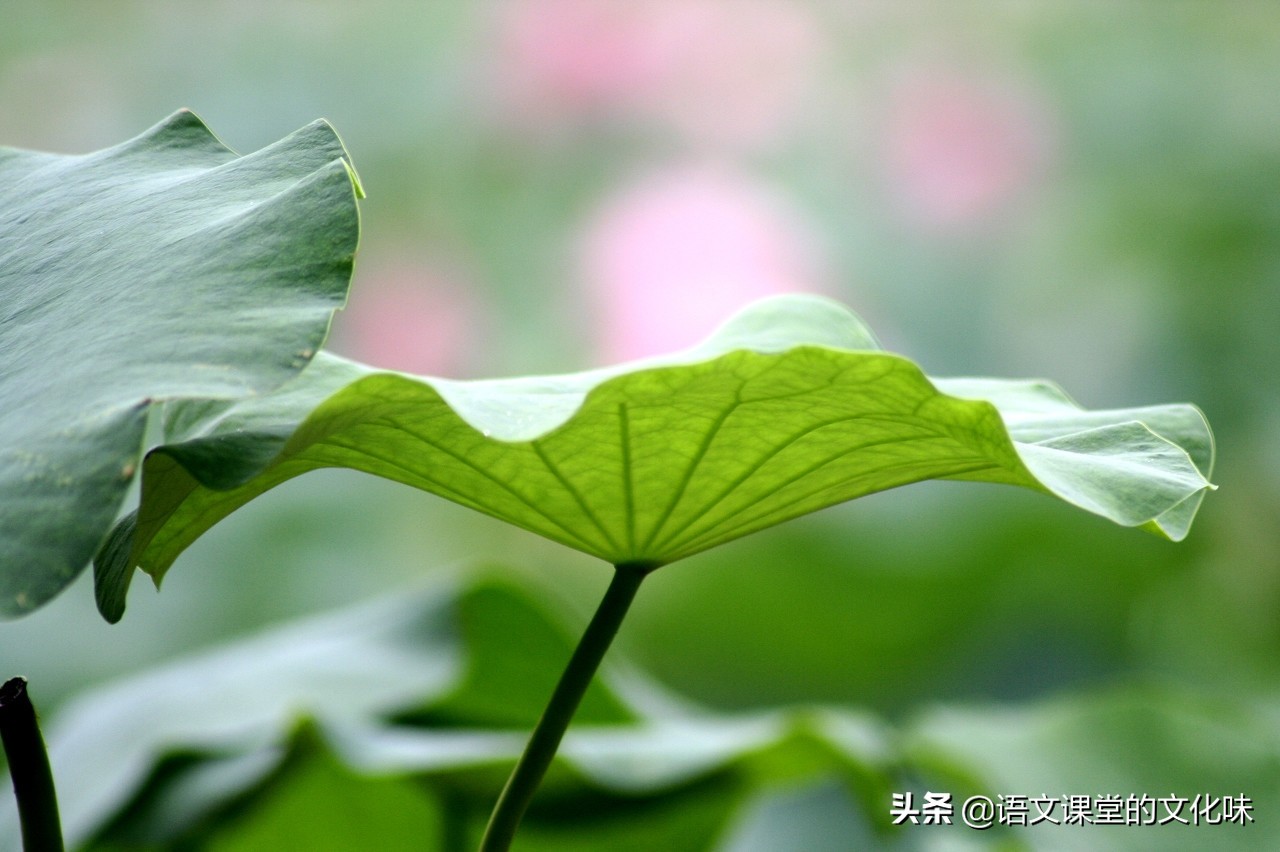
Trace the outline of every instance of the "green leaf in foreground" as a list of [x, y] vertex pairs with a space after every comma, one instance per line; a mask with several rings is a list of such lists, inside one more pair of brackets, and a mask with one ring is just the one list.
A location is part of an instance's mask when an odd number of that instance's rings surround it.
[[616, 564], [663, 565], [779, 522], [873, 492], [932, 478], [1013, 484], [1045, 492], [1126, 526], [1140, 526], [1176, 541], [1185, 535], [1206, 489], [1213, 462], [1212, 435], [1201, 412], [1187, 404], [1086, 412], [1049, 382], [984, 379], [929, 379], [913, 361], [881, 350], [860, 320], [835, 302], [789, 295], [750, 306], [701, 345], [673, 356], [572, 375], [463, 382], [384, 372], [322, 353], [297, 379], [271, 395], [213, 407], [180, 403], [167, 407], [164, 444], [147, 455], [139, 511], [117, 528], [97, 562], [99, 606], [109, 619], [119, 618], [132, 568], [138, 565], [158, 582], [177, 556], [215, 522], [278, 483], [318, 467], [352, 467], [429, 491]]
[[120, 146], [79, 157], [0, 148], [0, 615], [18, 615], [44, 603], [72, 580], [102, 546], [138, 468], [151, 403], [166, 399], [229, 400], [271, 391], [306, 367], [325, 338], [332, 314], [345, 300], [358, 235], [357, 190], [341, 142], [329, 126], [319, 121], [256, 153], [241, 157], [220, 143], [197, 117], [185, 110]]

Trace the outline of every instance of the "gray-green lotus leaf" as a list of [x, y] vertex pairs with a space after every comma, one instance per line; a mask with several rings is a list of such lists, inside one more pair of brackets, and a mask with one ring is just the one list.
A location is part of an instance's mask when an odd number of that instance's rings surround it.
[[227, 149], [193, 113], [182, 111], [129, 142], [87, 155], [73, 156], [0, 148], [0, 615], [17, 615], [43, 604], [79, 574], [103, 544], [140, 466], [149, 411], [159, 399], [232, 400], [271, 391], [306, 367], [324, 340], [333, 312], [345, 299], [358, 235], [357, 186], [336, 133], [321, 121], [246, 157]]

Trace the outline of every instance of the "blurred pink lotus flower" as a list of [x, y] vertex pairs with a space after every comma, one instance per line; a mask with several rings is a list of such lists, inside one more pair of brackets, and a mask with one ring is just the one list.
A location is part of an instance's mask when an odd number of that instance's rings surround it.
[[738, 148], [764, 143], [777, 136], [794, 114], [812, 79], [821, 46], [820, 32], [805, 5], [773, 0], [516, 0], [500, 6], [501, 55], [498, 84], [510, 110], [525, 118], [553, 123], [595, 116], [652, 124], [680, 135], [688, 142]]
[[736, 310], [755, 299], [788, 291], [819, 289], [820, 275], [809, 238], [798, 217], [770, 192], [736, 173], [704, 166], [656, 175], [635, 184], [604, 204], [586, 230], [581, 263], [589, 297], [599, 321], [599, 355], [608, 363], [675, 351], [698, 342]]
[[654, 75], [657, 62], [650, 47], [644, 25], [646, 4], [595, 0], [516, 0], [499, 4], [501, 81], [513, 106], [537, 114], [550, 114], [553, 118], [572, 113], [592, 111], [632, 99]]
[[694, 2], [673, 1], [651, 5], [655, 12], [649, 24], [652, 52], [658, 58], [659, 73], [642, 96], [642, 108], [692, 142], [739, 147], [764, 143], [777, 136], [796, 115], [804, 94], [813, 81], [822, 44], [818, 28], [803, 4], [778, 0], [702, 0]]
[[897, 86], [886, 120], [884, 140], [887, 176], [907, 215], [924, 226], [947, 230], [980, 221], [1004, 208], [1033, 182], [1048, 157], [1051, 135], [1044, 108], [1014, 86], [962, 78], [959, 74], [917, 73]]
[[419, 374], [443, 376], [461, 376], [473, 363], [475, 342], [482, 338], [483, 309], [456, 270], [424, 263], [402, 261], [394, 265], [359, 272], [348, 307], [337, 315], [334, 328], [335, 350], [378, 367]]

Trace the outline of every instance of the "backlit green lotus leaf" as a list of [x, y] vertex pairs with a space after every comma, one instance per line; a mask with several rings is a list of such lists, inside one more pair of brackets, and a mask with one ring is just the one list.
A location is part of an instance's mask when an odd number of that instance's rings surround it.
[[888, 488], [928, 479], [970, 480], [1018, 485], [1047, 493], [1126, 526], [1138, 526], [1175, 540], [1185, 536], [1212, 472], [1213, 445], [1207, 422], [1196, 408], [1186, 404], [1085, 412], [1049, 382], [978, 379], [931, 380], [909, 359], [880, 350], [870, 332], [845, 307], [818, 297], [784, 296], [755, 303], [701, 345], [676, 355], [581, 374], [464, 382], [389, 373], [324, 354], [279, 393], [219, 406], [170, 405], [164, 444], [147, 456], [140, 510], [117, 529], [98, 563], [99, 605], [110, 619], [119, 617], [129, 576], [137, 565], [158, 581], [179, 553], [221, 518], [268, 489], [309, 469], [351, 467], [418, 487], [613, 563], [665, 564], [797, 516]]
[[77, 576], [103, 544], [141, 462], [148, 413], [156, 400], [231, 400], [271, 391], [306, 367], [326, 336], [332, 313], [344, 301], [357, 239], [356, 187], [340, 141], [328, 125], [319, 121], [256, 153], [241, 157], [219, 142], [196, 116], [184, 110], [129, 142], [84, 156], [69, 156], [0, 148], [0, 615], [17, 615], [41, 605]]

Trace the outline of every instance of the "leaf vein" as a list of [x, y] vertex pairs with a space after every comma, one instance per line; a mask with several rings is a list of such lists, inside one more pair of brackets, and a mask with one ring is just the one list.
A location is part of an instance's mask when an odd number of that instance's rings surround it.
[[[401, 424], [371, 421], [364, 424], [375, 428], [396, 430], [412, 437], [448, 456], [494, 484], [577, 542], [582, 549], [591, 554], [597, 551], [576, 532], [538, 506], [530, 499], [511, 486], [468, 459], [420, 433], [404, 428]], [[433, 483], [437, 482], [398, 462], [337, 441], [331, 436], [328, 442], [365, 454]], [[492, 511], [488, 513], [504, 520], [510, 520], [506, 513]]]
[[684, 495], [685, 491], [715, 439], [721, 431], [724, 424], [742, 403], [734, 400], [716, 419], [698, 447], [679, 484], [675, 489], [664, 511], [652, 529], [642, 548], [645, 552], [661, 532]]
[[[778, 523], [796, 515], [785, 514], [795, 505], [806, 501], [823, 492], [839, 486], [843, 482], [837, 482], [819, 488], [792, 499], [763, 513], [745, 518], [738, 516], [739, 522], [729, 527], [718, 528], [714, 525], [685, 540], [683, 549], [670, 557], [672, 562], [715, 545], [703, 543], [713, 533], [722, 540], [727, 540], [747, 534], [739, 531], [745, 528], [748, 533], [752, 524], [761, 528]], [[983, 458], [980, 462], [941, 474], [932, 474], [929, 478], [963, 475], [1000, 467]], [[876, 474], [901, 468], [909, 468], [922, 463], [917, 460], [886, 465], [868, 470], [867, 474]], [[899, 486], [892, 485], [884, 488], [879, 488], [855, 496], [860, 497]], [[840, 457], [827, 459], [827, 463], [837, 461]], [[766, 520], [780, 515], [776, 520]]]
[[630, 555], [635, 556], [636, 543], [635, 538], [635, 499], [633, 489], [633, 476], [631, 456], [629, 415], [626, 403], [619, 403], [620, 446], [622, 461], [624, 507], [627, 526], [628, 545], [630, 549]]
[[884, 418], [870, 414], [843, 416], [808, 426], [780, 443], [746, 468], [704, 506], [690, 515], [683, 524], [668, 534], [656, 548], [660, 552], [665, 550], [699, 520], [718, 506], [743, 484], [753, 476], [766, 464], [801, 440], [813, 433], [828, 427], [865, 419], [890, 419], [897, 422], [894, 418]]
[[531, 444], [535, 453], [549, 471], [563, 486], [568, 493], [572, 496], [584, 513], [601, 533], [610, 549], [614, 551], [620, 550], [618, 543], [579, 491], [563, 474], [553, 463], [540, 444], [536, 441]]

